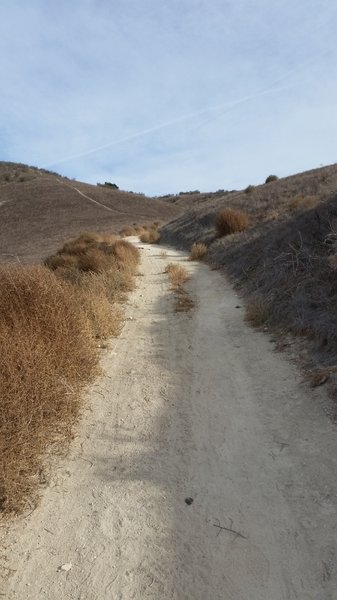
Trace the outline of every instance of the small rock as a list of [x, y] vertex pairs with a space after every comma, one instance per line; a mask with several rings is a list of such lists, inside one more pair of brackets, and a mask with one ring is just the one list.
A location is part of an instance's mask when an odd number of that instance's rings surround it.
[[185, 499], [185, 503], [190, 506], [193, 502], [193, 498], [189, 497], [188, 497], [186, 498]]
[[72, 567], [72, 563], [70, 562], [68, 563], [66, 563], [62, 565], [58, 568], [58, 571], [62, 571], [66, 572], [70, 571]]

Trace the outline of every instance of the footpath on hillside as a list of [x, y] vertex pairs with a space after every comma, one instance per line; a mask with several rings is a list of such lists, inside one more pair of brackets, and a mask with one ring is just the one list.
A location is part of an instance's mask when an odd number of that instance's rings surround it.
[[[221, 274], [204, 265], [188, 262], [184, 254], [167, 248], [167, 257], [161, 256], [162, 247], [138, 245], [143, 253], [137, 289], [130, 295], [124, 331], [102, 358], [105, 374], [90, 391], [89, 406], [81, 423], [70, 457], [61, 464], [51, 486], [45, 490], [39, 507], [28, 518], [17, 521], [9, 535], [6, 559], [10, 574], [0, 596], [13, 600], [105, 600], [335, 600], [337, 587], [337, 532], [336, 427], [325, 415], [319, 402], [319, 391], [307, 390], [294, 366], [275, 350], [269, 336], [253, 330], [244, 323], [241, 302]], [[169, 261], [183, 263], [192, 275], [186, 287], [196, 304], [192, 311], [176, 314], [173, 294], [163, 270]]]

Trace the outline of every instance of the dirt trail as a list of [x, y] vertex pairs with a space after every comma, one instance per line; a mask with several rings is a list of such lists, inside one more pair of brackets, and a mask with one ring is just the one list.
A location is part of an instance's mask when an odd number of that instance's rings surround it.
[[[57, 485], [47, 489], [39, 509], [16, 527], [17, 541], [9, 558], [9, 566], [16, 570], [9, 579], [5, 598], [25, 600], [105, 600], [298, 600], [337, 600], [337, 542], [336, 427], [324, 416], [317, 392], [312, 394], [301, 383], [295, 367], [274, 351], [270, 338], [245, 326], [236, 295], [220, 274], [205, 266], [188, 263], [182, 254], [168, 249], [168, 259], [160, 259], [158, 246], [144, 247], [138, 289], [130, 296], [127, 323], [113, 350], [103, 358], [107, 375], [93, 389], [91, 400], [92, 411], [86, 413], [72, 457], [59, 470]], [[174, 300], [163, 271], [166, 261], [182, 260], [194, 275], [187, 286], [198, 305], [191, 314], [174, 314]], [[57, 571], [65, 563], [72, 563], [69, 571]], [[187, 497], [194, 498], [191, 506], [184, 503]]]

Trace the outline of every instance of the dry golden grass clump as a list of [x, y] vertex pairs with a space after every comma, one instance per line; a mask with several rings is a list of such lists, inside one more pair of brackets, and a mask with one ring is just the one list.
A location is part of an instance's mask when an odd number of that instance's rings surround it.
[[174, 263], [170, 263], [166, 266], [165, 271], [168, 275], [173, 288], [175, 288], [181, 285], [187, 281], [190, 277], [188, 272], [186, 268], [178, 264]]
[[189, 259], [192, 260], [201, 260], [204, 258], [207, 253], [207, 246], [203, 243], [198, 242], [200, 243], [194, 243], [191, 248], [190, 250]]
[[245, 318], [246, 321], [257, 327], [264, 325], [269, 321], [270, 315], [266, 301], [262, 297], [258, 296], [253, 296], [249, 301], [246, 307]]
[[156, 228], [150, 228], [146, 230], [140, 235], [140, 240], [144, 243], [158, 243], [160, 239], [160, 235]]
[[248, 215], [244, 212], [239, 210], [228, 208], [224, 208], [216, 214], [215, 219], [215, 226], [218, 236], [221, 237], [227, 235], [244, 231], [248, 227], [249, 223], [249, 219]]
[[52, 255], [45, 260], [45, 265], [54, 270], [59, 268], [66, 269], [64, 268], [73, 269], [85, 272], [92, 272], [97, 273], [116, 268], [116, 262], [124, 268], [135, 268], [139, 261], [139, 251], [129, 242], [114, 236], [109, 237], [90, 233], [83, 234], [80, 237], [65, 244], [56, 254]]
[[97, 349], [85, 311], [80, 307], [75, 289], [70, 285], [56, 278], [53, 273], [44, 267], [2, 266], [0, 270], [0, 349], [1, 406], [0, 417], [0, 508], [6, 512], [16, 512], [24, 509], [38, 485], [43, 467], [43, 458], [49, 446], [57, 443], [61, 445], [69, 438], [71, 427], [80, 409], [79, 392], [95, 375], [97, 360]]
[[136, 235], [138, 235], [138, 233], [135, 227], [130, 226], [126, 226], [119, 231], [119, 234], [123, 237], [128, 237]]
[[123, 315], [120, 302], [133, 284], [133, 279], [139, 260], [139, 252], [130, 242], [112, 237], [89, 233], [64, 245], [60, 252], [47, 259], [46, 266], [0, 266], [0, 374], [1, 396], [0, 425], [0, 510], [8, 513], [22, 511], [35, 497], [44, 469], [45, 458], [50, 447], [62, 450], [71, 437], [72, 427], [81, 409], [81, 392], [98, 371], [98, 341], [120, 333]]
[[169, 263], [165, 269], [165, 273], [167, 273], [171, 283], [171, 289], [175, 291], [175, 299], [176, 297], [175, 310], [177, 312], [187, 312], [191, 310], [195, 305], [195, 304], [190, 295], [183, 286], [183, 285], [190, 277], [188, 272], [186, 268], [178, 264], [174, 263]]

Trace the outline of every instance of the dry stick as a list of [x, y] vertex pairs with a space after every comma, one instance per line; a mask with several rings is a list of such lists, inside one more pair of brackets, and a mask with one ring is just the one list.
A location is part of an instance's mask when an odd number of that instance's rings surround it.
[[217, 518], [217, 520], [219, 524], [213, 524], [213, 526], [219, 529], [217, 536], [219, 535], [221, 530], [224, 530], [232, 533], [244, 539], [246, 539], [248, 538], [239, 532], [230, 528], [220, 525], [220, 522]]

